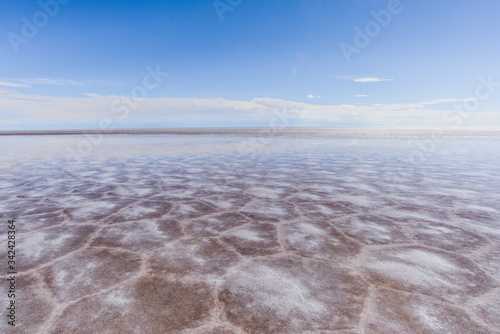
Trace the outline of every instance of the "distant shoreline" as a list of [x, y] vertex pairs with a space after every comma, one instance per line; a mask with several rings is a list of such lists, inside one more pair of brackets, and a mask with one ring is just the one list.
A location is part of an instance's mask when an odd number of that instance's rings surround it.
[[0, 136], [21, 136], [44, 135], [78, 135], [95, 134], [118, 135], [157, 135], [161, 134], [168, 135], [225, 135], [229, 134], [236, 135], [240, 134], [245, 135], [253, 134], [260, 135], [301, 135], [324, 136], [373, 137], [460, 137], [466, 136], [481, 137], [500, 137], [500, 127], [463, 127], [458, 129], [433, 127], [291, 127], [281, 128], [259, 127], [194, 127], [192, 128], [140, 128], [118, 129], [76, 129], [54, 130], [8, 130], [0, 131]]

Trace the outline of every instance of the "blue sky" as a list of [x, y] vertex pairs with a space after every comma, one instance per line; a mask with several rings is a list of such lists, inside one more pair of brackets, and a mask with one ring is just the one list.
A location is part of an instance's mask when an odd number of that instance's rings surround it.
[[[27, 1], [3, 0], [0, 7], [0, 130], [118, 127], [247, 126], [457, 126], [500, 125], [500, 22], [498, 18], [500, 2], [493, 0], [456, 0], [452, 1], [410, 0], [369, 1], [353, 0], [301, 0], [139, 1], [55, 0]], [[150, 71], [161, 73], [152, 78]]]

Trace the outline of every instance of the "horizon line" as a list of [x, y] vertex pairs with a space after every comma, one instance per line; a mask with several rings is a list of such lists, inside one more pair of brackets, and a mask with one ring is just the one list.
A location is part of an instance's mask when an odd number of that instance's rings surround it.
[[313, 134], [321, 131], [334, 133], [336, 131], [344, 135], [359, 135], [359, 133], [349, 133], [343, 131], [361, 130], [371, 132], [381, 132], [385, 131], [394, 135], [398, 135], [398, 131], [408, 132], [408, 134], [427, 134], [444, 132], [447, 135], [454, 135], [465, 134], [473, 132], [496, 136], [500, 136], [500, 126], [462, 126], [459, 128], [451, 126], [444, 126], [440, 127], [434, 126], [326, 126], [299, 126], [275, 127], [257, 127], [253, 126], [243, 127], [220, 127], [210, 126], [208, 127], [188, 127], [134, 128], [100, 129], [49, 129], [27, 130], [0, 130], [0, 136], [47, 135], [87, 135], [98, 134], [115, 135], [119, 134], [142, 135], [167, 134], [187, 135], [202, 134], [261, 134], [266, 131], [269, 134]]

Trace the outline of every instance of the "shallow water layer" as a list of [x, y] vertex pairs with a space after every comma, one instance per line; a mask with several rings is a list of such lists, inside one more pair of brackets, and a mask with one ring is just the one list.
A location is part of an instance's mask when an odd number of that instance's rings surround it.
[[[403, 138], [355, 136], [346, 137], [281, 134], [273, 137], [263, 132], [253, 134], [34, 136], [0, 137], [0, 218], [5, 221], [1, 236], [2, 254], [7, 257], [7, 219], [16, 219], [16, 302], [18, 306], [15, 329], [2, 319], [0, 332], [13, 333], [500, 333], [500, 171], [499, 138]], [[7, 283], [0, 285], [0, 304], [7, 306]], [[0, 279], [6, 283], [7, 268], [1, 270]]]

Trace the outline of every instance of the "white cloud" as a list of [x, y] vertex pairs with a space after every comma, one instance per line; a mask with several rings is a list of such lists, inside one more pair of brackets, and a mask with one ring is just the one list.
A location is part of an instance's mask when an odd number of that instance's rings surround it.
[[365, 83], [372, 82], [391, 81], [395, 79], [386, 79], [371, 77], [365, 77], [361, 78], [357, 78], [352, 81], [357, 82], [361, 82]]
[[70, 86], [92, 86], [96, 85], [101, 86], [118, 87], [122, 87], [126, 85], [126, 82], [122, 81], [106, 80], [91, 80], [79, 81], [64, 79], [37, 78], [11, 78], [7, 79], [3, 78], [4, 81], [0, 81], [0, 86], [4, 86], [16, 88], [21, 87], [32, 87], [32, 85], [47, 85]]
[[307, 96], [307, 98], [312, 99], [317, 99], [321, 98], [321, 96], [317, 96], [310, 94]]
[[10, 82], [0, 81], [0, 86], [11, 87], [15, 88], [26, 87], [31, 87], [31, 86], [23, 84], [15, 83]]
[[[354, 124], [382, 126], [447, 126], [445, 119], [448, 109], [441, 110], [429, 107], [451, 99], [443, 99], [426, 102], [391, 104], [362, 105], [348, 104], [322, 105], [270, 98], [254, 98], [248, 101], [241, 101], [218, 98], [208, 99], [173, 98], [146, 98], [134, 101], [127, 97], [112, 95], [105, 96], [89, 93], [81, 97], [60, 97], [25, 94], [5, 89], [0, 89], [0, 118], [5, 126], [18, 120], [23, 120], [24, 124], [50, 124], [55, 126], [60, 123], [77, 125], [81, 123], [94, 124], [97, 128], [101, 119], [110, 118], [117, 127], [123, 126], [130, 127], [150, 119], [156, 122], [172, 122], [186, 126], [201, 126], [205, 124], [221, 124], [225, 126], [248, 124], [249, 125], [265, 125], [285, 119], [289, 125], [319, 125]], [[494, 124], [500, 124], [500, 113], [481, 111], [477, 111], [467, 121], [467, 125], [476, 126]], [[129, 109], [129, 114], [121, 121], [122, 109]], [[126, 107], [129, 102], [133, 102], [133, 107]]]
[[474, 97], [470, 97], [472, 98], [458, 99], [439, 99], [428, 102], [424, 102], [421, 104], [432, 104], [445, 103], [458, 102], [475, 101], [478, 99]]
[[361, 94], [357, 94], [353, 96], [357, 98], [367, 97], [369, 95]]
[[85, 93], [84, 95], [89, 97], [96, 98], [101, 98], [105, 96], [99, 95], [101, 94], [91, 93]]

